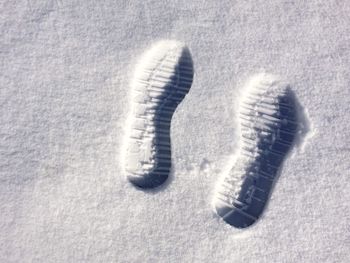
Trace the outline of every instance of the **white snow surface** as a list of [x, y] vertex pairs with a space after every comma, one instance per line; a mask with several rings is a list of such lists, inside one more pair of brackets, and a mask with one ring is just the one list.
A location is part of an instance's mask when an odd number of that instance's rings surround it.
[[[350, 262], [350, 50], [350, 1], [305, 1], [255, 0], [131, 1], [2, 0], [0, 6], [0, 262]], [[223, 222], [212, 210], [211, 203], [216, 182], [237, 149], [239, 137], [236, 120], [241, 88], [252, 75], [263, 72], [275, 74], [287, 79], [309, 118], [312, 128], [302, 150], [295, 149], [287, 159], [264, 214], [256, 224], [244, 230], [236, 229]], [[156, 191], [141, 191], [132, 186], [125, 178], [119, 161], [130, 99], [130, 83], [136, 63], [141, 54], [155, 42], [162, 39], [171, 39], [184, 42], [192, 53], [195, 73], [192, 88], [174, 115], [171, 132], [172, 140], [173, 170], [168, 183]]]

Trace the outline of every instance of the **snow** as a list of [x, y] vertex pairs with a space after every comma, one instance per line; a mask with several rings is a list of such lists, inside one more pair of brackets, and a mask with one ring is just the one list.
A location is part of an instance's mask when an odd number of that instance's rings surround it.
[[[249, 0], [245, 1], [87, 1], [14, 1], [6, 0], [0, 3], [0, 66], [0, 262], [348, 262], [350, 258], [350, 160], [349, 149], [350, 76], [349, 72], [350, 2], [312, 0], [306, 1]], [[288, 81], [305, 111], [311, 127], [302, 151], [295, 150], [286, 160], [267, 207], [257, 223], [240, 231], [224, 222], [212, 211], [211, 203], [218, 178], [237, 150], [239, 133], [236, 121], [240, 89], [251, 76], [263, 72], [279, 75]], [[171, 131], [173, 171], [167, 184], [156, 191], [140, 191], [126, 180], [119, 163], [130, 99], [130, 82], [138, 59], [152, 44], [161, 39], [170, 39], [184, 42], [191, 50], [195, 73], [191, 89], [174, 114]]]

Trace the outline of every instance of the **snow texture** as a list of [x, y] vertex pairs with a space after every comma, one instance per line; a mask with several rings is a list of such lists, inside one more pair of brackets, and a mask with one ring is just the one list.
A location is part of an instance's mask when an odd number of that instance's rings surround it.
[[[350, 107], [350, 1], [224, 0], [124, 1], [2, 0], [0, 7], [0, 262], [297, 262], [349, 262], [350, 258], [350, 121], [349, 117]], [[240, 130], [237, 122], [240, 91], [250, 77], [263, 71], [281, 76], [289, 82], [310, 123], [305, 122], [308, 132], [301, 143], [302, 148], [295, 147], [285, 162], [268, 204], [259, 220], [249, 228], [239, 229], [230, 226], [213, 213], [211, 203], [219, 176], [227, 165], [232, 165], [231, 158], [239, 148]], [[173, 39], [185, 43], [191, 51], [195, 76], [191, 89], [174, 114], [171, 128], [172, 150], [172, 168], [167, 185], [155, 191], [139, 191], [125, 178], [120, 160], [130, 102], [130, 80], [139, 57], [154, 43], [163, 39]]]

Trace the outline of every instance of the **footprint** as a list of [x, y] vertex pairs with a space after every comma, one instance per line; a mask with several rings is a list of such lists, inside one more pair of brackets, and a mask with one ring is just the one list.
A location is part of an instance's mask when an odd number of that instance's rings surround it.
[[191, 86], [193, 78], [193, 65], [191, 55], [189, 49], [183, 44], [179, 42], [166, 40], [158, 42], [148, 51], [143, 56], [136, 67], [134, 78], [131, 85], [132, 91], [132, 97], [131, 108], [128, 120], [128, 130], [126, 134], [124, 152], [124, 166], [127, 177], [131, 183], [140, 188], [154, 188], [159, 186], [164, 183], [167, 179], [171, 169], [171, 148], [170, 129], [172, 116], [178, 105], [184, 98], [188, 92]]
[[223, 218], [228, 224], [238, 228], [242, 228], [250, 226], [260, 217], [269, 198], [271, 191], [278, 176], [281, 165], [294, 144], [299, 128], [299, 122], [296, 98], [288, 85], [279, 82], [274, 76], [265, 74], [259, 74], [254, 77], [249, 84], [241, 101], [239, 111], [239, 121], [241, 128], [241, 139], [240, 148], [236, 159], [236, 163], [232, 168], [222, 179], [217, 187], [213, 203], [217, 214]]

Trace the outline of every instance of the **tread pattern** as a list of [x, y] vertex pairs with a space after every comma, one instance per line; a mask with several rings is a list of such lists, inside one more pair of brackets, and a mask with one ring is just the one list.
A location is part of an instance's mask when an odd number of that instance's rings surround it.
[[238, 228], [243, 228], [252, 225], [261, 215], [267, 202], [283, 161], [293, 145], [299, 125], [295, 98], [289, 87], [278, 82], [273, 76], [262, 74], [252, 79], [247, 88], [246, 93], [240, 104], [239, 121], [241, 128], [241, 145], [236, 164], [223, 179], [218, 186], [214, 200], [215, 211], [228, 223]]
[[132, 107], [129, 120], [129, 131], [126, 139], [127, 145], [125, 148], [125, 170], [129, 181], [139, 188], [154, 188], [159, 186], [165, 182], [171, 169], [171, 147], [170, 130], [172, 117], [177, 107], [185, 97], [191, 87], [193, 76], [193, 65], [191, 55], [189, 49], [181, 43], [174, 41], [160, 41], [144, 54], [136, 68], [134, 79], [132, 85], [133, 98], [132, 99]]

